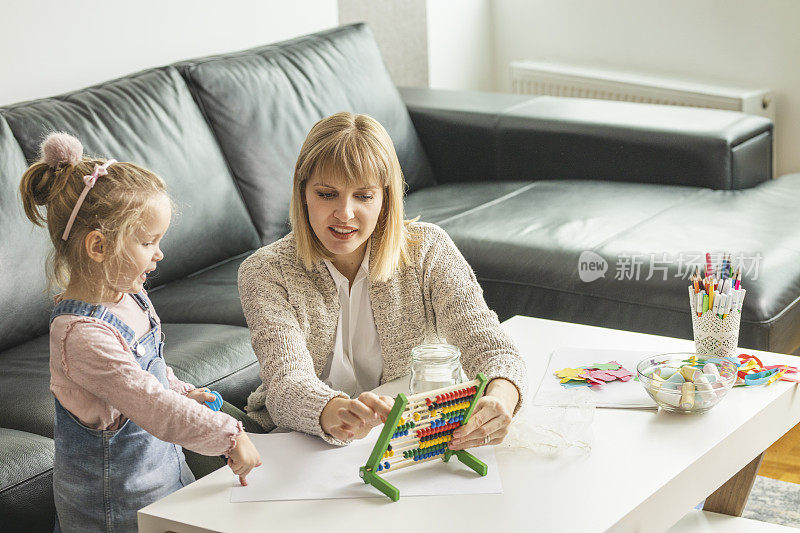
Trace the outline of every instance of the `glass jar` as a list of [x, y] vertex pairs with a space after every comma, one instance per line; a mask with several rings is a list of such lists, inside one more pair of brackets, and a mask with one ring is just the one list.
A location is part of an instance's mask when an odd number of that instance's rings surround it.
[[460, 350], [455, 346], [447, 344], [423, 344], [414, 347], [411, 351], [412, 360], [411, 365], [410, 394], [414, 394], [458, 384], [462, 382], [462, 372], [460, 358]]

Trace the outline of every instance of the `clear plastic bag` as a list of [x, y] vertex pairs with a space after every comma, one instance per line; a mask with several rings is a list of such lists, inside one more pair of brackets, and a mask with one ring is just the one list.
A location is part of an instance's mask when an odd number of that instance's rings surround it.
[[509, 433], [501, 444], [496, 448], [513, 450], [524, 449], [546, 457], [556, 456], [569, 451], [588, 455], [591, 451], [593, 439], [592, 425], [594, 417], [595, 404], [592, 392], [586, 388], [575, 388], [553, 393], [540, 393], [517, 413], [509, 427]]

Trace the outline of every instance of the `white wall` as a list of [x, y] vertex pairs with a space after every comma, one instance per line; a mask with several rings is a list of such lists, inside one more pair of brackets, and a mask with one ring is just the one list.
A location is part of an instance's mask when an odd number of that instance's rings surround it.
[[426, 11], [427, 0], [338, 0], [339, 21], [342, 25], [357, 22], [366, 22], [374, 33], [379, 49], [392, 79], [397, 86], [427, 87], [429, 83], [428, 58], [428, 33]]
[[450, 89], [493, 90], [493, 46], [491, 18], [491, 0], [339, 0], [339, 23], [366, 22], [372, 29], [391, 77], [396, 85]]
[[602, 2], [587, 0], [493, 0], [495, 89], [510, 91], [508, 64], [514, 59], [543, 59], [645, 73], [713, 84], [752, 88], [768, 87], [776, 90], [776, 133], [777, 175], [800, 171], [800, 2], [793, 0], [623, 0], [606, 0]]
[[428, 42], [429, 86], [438, 89], [493, 90], [494, 86], [493, 72], [494, 46], [492, 27], [492, 0], [429, 0], [427, 8]]
[[240, 0], [233, 2], [206, 0], [139, 0], [135, 2], [119, 2], [107, 0], [31, 0], [26, 2], [4, 2], [0, 19], [0, 105], [57, 94], [128, 74], [135, 71], [193, 57], [237, 50], [285, 39], [338, 25], [337, 0]]

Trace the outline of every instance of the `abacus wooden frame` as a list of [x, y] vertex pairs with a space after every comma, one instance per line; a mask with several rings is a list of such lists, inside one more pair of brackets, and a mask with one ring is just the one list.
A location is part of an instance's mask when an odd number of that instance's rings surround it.
[[[377, 467], [386, 451], [403, 413], [410, 400], [421, 395], [415, 395], [410, 398], [401, 393], [396, 396], [395, 401], [373, 450], [365, 465], [359, 469], [359, 474], [366, 484], [370, 484], [383, 493], [393, 501], [398, 501], [400, 494], [398, 489], [384, 479], [378, 474]], [[466, 466], [472, 469], [481, 476], [485, 476], [488, 471], [487, 465], [465, 450], [452, 450], [446, 449], [442, 458], [443, 462], [447, 462], [455, 455]], [[459, 386], [476, 386], [476, 392], [468, 408], [461, 425], [466, 425], [475, 408], [477, 402], [484, 392], [488, 380], [481, 372], [476, 375], [477, 386], [471, 382], [459, 384]], [[452, 391], [453, 387], [445, 387], [445, 388], [424, 392], [425, 397], [435, 396], [440, 393]]]

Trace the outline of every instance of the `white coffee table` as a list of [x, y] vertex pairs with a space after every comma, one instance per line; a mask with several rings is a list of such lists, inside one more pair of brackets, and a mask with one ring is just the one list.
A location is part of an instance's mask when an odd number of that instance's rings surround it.
[[[384, 498], [229, 503], [233, 475], [227, 468], [218, 470], [195, 483], [139, 511], [139, 532], [258, 531], [421, 531], [492, 530], [557, 532], [666, 531], [710, 495], [705, 508], [731, 515], [740, 514], [765, 449], [800, 421], [800, 395], [795, 384], [780, 381], [768, 387], [733, 389], [717, 407], [703, 415], [687, 416], [652, 411], [596, 409], [593, 426], [594, 442], [590, 455], [580, 458], [542, 458], [527, 452], [498, 451], [496, 455], [505, 493], [498, 495], [405, 497], [394, 503]], [[532, 393], [544, 375], [548, 355], [556, 348], [569, 346], [674, 351], [692, 351], [692, 341], [516, 316], [502, 324], [504, 329], [513, 337], [528, 365]], [[742, 349], [759, 356], [765, 364], [798, 363], [797, 357]], [[379, 388], [388, 393], [400, 392], [406, 384], [402, 379]], [[352, 465], [354, 477], [360, 465]]]

